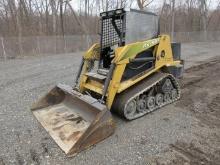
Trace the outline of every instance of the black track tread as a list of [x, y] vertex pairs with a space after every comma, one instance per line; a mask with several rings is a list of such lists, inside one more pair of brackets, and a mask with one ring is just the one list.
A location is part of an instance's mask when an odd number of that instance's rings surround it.
[[[112, 107], [112, 111], [117, 113], [121, 116], [125, 118], [127, 118], [124, 116], [123, 109], [124, 109], [126, 104], [132, 100], [130, 99], [135, 99], [137, 96], [150, 89], [155, 85], [161, 81], [165, 78], [170, 77], [173, 81], [174, 85], [178, 92], [178, 97], [175, 99], [168, 102], [164, 104], [159, 107], [156, 107], [153, 111], [161, 107], [171, 103], [179, 99], [180, 97], [180, 88], [176, 80], [171, 74], [161, 72], [157, 72], [148, 77], [119, 94], [116, 97]], [[140, 114], [131, 119], [127, 119], [129, 120], [132, 120], [140, 117], [150, 112], [145, 112], [147, 113]]]

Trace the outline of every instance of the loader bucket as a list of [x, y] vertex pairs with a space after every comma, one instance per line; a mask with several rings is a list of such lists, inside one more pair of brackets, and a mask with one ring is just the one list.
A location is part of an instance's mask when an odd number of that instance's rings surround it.
[[70, 87], [65, 85], [60, 84], [54, 88], [45, 96], [38, 102], [33, 105], [31, 109], [34, 115], [63, 151], [69, 156], [73, 156], [77, 153], [103, 140], [112, 134], [113, 134], [115, 127], [110, 111], [102, 104], [92, 97], [87, 95], [84, 95], [74, 90]]

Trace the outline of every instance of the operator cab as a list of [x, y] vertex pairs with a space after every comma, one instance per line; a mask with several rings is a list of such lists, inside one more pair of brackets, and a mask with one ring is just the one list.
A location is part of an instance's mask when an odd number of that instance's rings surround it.
[[100, 46], [101, 44], [100, 58], [99, 69], [109, 69], [111, 64], [112, 59], [114, 58], [115, 50], [118, 47], [122, 47], [126, 45], [127, 44], [134, 43], [138, 41], [143, 41], [149, 39], [154, 38], [158, 35], [159, 31], [158, 24], [158, 17], [156, 14], [149, 12], [132, 9], [124, 9], [122, 8], [101, 13], [100, 15], [101, 19], [101, 37]]

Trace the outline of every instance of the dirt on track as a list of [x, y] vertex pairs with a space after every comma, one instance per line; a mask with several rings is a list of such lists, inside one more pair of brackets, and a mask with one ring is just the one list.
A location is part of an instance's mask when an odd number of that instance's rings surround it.
[[[22, 59], [18, 59], [4, 62], [0, 62], [0, 158], [0, 165], [9, 164], [15, 164], [19, 165], [28, 164], [74, 164], [78, 165], [107, 164], [127, 164], [132, 165], [141, 164], [185, 164], [220, 164], [220, 83], [220, 57], [218, 57], [207, 60], [212, 55], [216, 56], [219, 49], [219, 44], [212, 44], [204, 49], [205, 45], [200, 44], [183, 45], [183, 50], [188, 50], [182, 53], [187, 63], [187, 68], [185, 72], [184, 77], [180, 82], [182, 91], [182, 99], [173, 104], [169, 105], [139, 119], [128, 122], [114, 115], [117, 126], [115, 134], [104, 141], [87, 150], [82, 152], [73, 158], [68, 158], [54, 142], [47, 133], [35, 119], [30, 111], [30, 105], [56, 84], [60, 82], [71, 85], [79, 63], [79, 58], [76, 54]], [[198, 51], [200, 56], [198, 57], [196, 53]]]

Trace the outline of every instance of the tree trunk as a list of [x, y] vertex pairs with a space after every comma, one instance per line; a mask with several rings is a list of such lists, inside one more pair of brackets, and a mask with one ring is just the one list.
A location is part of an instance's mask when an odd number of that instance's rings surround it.
[[22, 22], [21, 24], [22, 16], [21, 5], [21, 1], [19, 1], [19, 9], [16, 15], [16, 18], [18, 30], [18, 43], [19, 47], [20, 55], [23, 55], [22, 38]]
[[60, 0], [60, 21], [61, 33], [63, 37], [65, 33], [64, 30], [64, 26], [63, 13], [63, 0]]
[[172, 40], [174, 40], [174, 36], [175, 24], [175, 0], [172, 0], [172, 17], [171, 30], [171, 36]]
[[52, 23], [53, 25], [52, 24], [53, 31], [53, 35], [56, 35], [56, 4], [54, 0], [50, 0], [50, 3], [52, 11]]
[[143, 0], [137, 0], [137, 3], [140, 10], [143, 10], [144, 8], [143, 4]]
[[85, 17], [87, 17], [87, 10], [88, 6], [87, 8], [88, 2], [88, 0], [85, 0]]
[[207, 1], [205, 0], [200, 0], [201, 2], [200, 8], [201, 18], [201, 29], [203, 30], [204, 34], [204, 40], [208, 39], [207, 38]]

